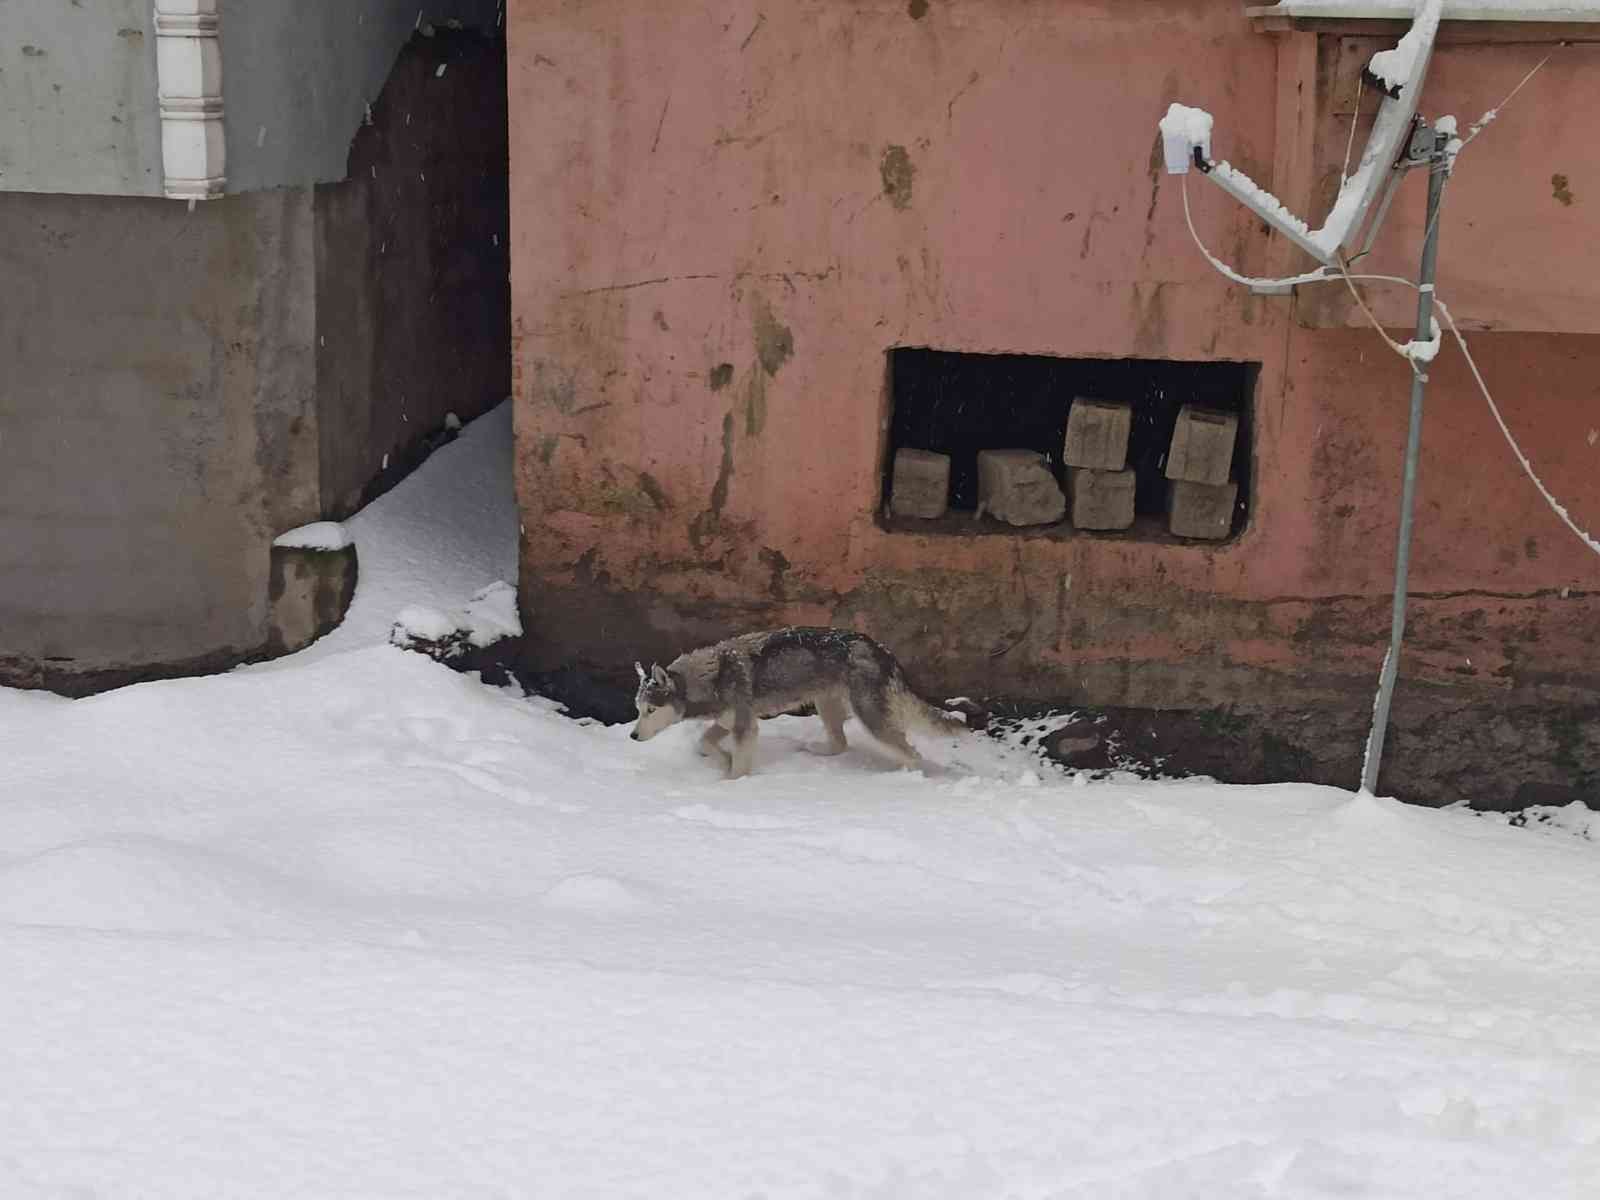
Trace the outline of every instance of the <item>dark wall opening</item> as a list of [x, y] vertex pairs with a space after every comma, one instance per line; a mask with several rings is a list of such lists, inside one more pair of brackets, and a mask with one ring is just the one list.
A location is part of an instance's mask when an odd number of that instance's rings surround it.
[[318, 380], [321, 399], [322, 516], [343, 518], [387, 490], [416, 467], [447, 432], [447, 414], [469, 422], [510, 395], [509, 151], [504, 30], [439, 29], [416, 33], [405, 45], [351, 145], [346, 180], [317, 187]]
[[[1258, 363], [1068, 358], [1037, 355], [975, 354], [919, 348], [896, 348], [889, 351], [890, 426], [888, 452], [883, 473], [883, 500], [887, 511], [895, 450], [906, 448], [933, 451], [951, 456], [950, 510], [970, 518], [978, 504], [977, 455], [983, 449], [1031, 449], [1046, 456], [1059, 481], [1064, 482], [1062, 455], [1070, 406], [1076, 396], [1130, 404], [1133, 410], [1126, 465], [1137, 474], [1134, 537], [1163, 537], [1168, 485], [1164, 470], [1180, 408], [1187, 404], [1238, 414], [1239, 426], [1232, 459], [1232, 477], [1239, 487], [1230, 537], [1245, 526], [1251, 502], [1252, 399], [1259, 367]], [[889, 519], [892, 528], [949, 528], [949, 523]], [[979, 528], [986, 532], [1015, 532], [1009, 527], [985, 521]], [[973, 531], [969, 518], [962, 530]]]

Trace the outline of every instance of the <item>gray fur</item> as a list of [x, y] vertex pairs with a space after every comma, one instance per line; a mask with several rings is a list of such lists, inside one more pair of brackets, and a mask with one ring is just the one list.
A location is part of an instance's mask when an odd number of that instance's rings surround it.
[[[701, 755], [721, 754], [731, 779], [751, 772], [759, 719], [814, 705], [828, 738], [816, 753], [840, 754], [847, 746], [842, 725], [852, 711], [878, 742], [906, 767], [921, 767], [924, 761], [906, 738], [909, 728], [946, 733], [967, 730], [962, 720], [933, 707], [915, 694], [894, 656], [872, 639], [850, 630], [809, 627], [787, 627], [737, 637], [681, 655], [665, 668], [635, 665], [641, 682], [636, 697], [639, 719], [631, 735], [634, 740], [646, 740], [684, 719], [710, 718], [699, 744]], [[731, 734], [732, 750], [721, 745]]]

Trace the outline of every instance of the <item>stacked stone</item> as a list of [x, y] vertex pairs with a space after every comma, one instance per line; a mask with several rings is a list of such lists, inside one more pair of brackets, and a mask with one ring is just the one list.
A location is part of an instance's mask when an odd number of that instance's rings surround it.
[[[1043, 455], [1027, 449], [982, 450], [977, 456], [979, 512], [1011, 525], [1022, 526], [1058, 523], [1065, 515], [1066, 501]], [[915, 449], [899, 449], [894, 456], [889, 506], [890, 515], [932, 520], [944, 516], [948, 510], [951, 463], [949, 455]]]
[[979, 511], [1012, 526], [1053, 524], [1061, 521], [1066, 513], [1066, 501], [1044, 455], [1028, 449], [981, 450], [977, 455]]
[[1238, 425], [1238, 415], [1187, 404], [1180, 410], [1164, 471], [1170, 483], [1168, 494], [1169, 530], [1179, 537], [1219, 540], [1229, 536], [1239, 485], [1230, 476]]
[[895, 452], [891, 484], [890, 511], [892, 515], [928, 519], [936, 519], [945, 515], [948, 507], [951, 461], [949, 455], [916, 449], [900, 449]]
[[1063, 455], [1071, 501], [1071, 519], [1075, 528], [1100, 531], [1125, 530], [1132, 526], [1135, 514], [1136, 472], [1125, 465], [1131, 428], [1131, 405], [1080, 397], [1074, 399], [1069, 410]]

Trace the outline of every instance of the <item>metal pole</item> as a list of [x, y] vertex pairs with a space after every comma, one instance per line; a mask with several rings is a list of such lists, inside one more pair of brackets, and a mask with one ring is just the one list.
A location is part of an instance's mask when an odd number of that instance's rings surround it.
[[[1414, 370], [1410, 406], [1410, 423], [1405, 459], [1392, 612], [1390, 645], [1384, 661], [1363, 766], [1361, 790], [1375, 794], [1405, 628], [1413, 509], [1419, 458], [1424, 395], [1428, 377], [1425, 370]], [[1446, 139], [1435, 134], [1435, 147], [1429, 158], [1429, 172], [1426, 234], [1422, 253], [1416, 340], [1432, 340], [1434, 296], [1439, 229], [1439, 214], [1448, 165], [1443, 149]]]

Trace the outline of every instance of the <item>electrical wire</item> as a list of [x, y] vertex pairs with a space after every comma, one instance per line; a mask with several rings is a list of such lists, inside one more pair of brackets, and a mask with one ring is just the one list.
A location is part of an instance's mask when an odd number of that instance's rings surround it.
[[1343, 166], [1341, 172], [1341, 179], [1347, 178], [1349, 174], [1349, 167], [1352, 156], [1356, 130], [1359, 123], [1361, 103], [1364, 92], [1365, 77], [1363, 72], [1358, 71], [1355, 80], [1355, 92], [1352, 111], [1349, 136]]
[[1394, 340], [1382, 326], [1365, 302], [1355, 284], [1355, 278], [1350, 273], [1348, 263], [1340, 256], [1340, 270], [1336, 274], [1343, 280], [1361, 312], [1390, 349], [1406, 360], [1414, 374], [1422, 375], [1422, 369], [1406, 348]]
[[1600, 541], [1576, 524], [1572, 519], [1568, 511], [1544, 485], [1509, 429], [1448, 307], [1436, 295], [1434, 304], [1440, 311], [1457, 342], [1476, 382], [1497, 424], [1524, 471], [1551, 508], [1568, 528], [1595, 554], [1600, 555]]
[[1332, 278], [1325, 273], [1329, 268], [1321, 268], [1301, 275], [1281, 278], [1255, 278], [1245, 276], [1235, 271], [1209, 251], [1200, 238], [1193, 222], [1187, 187], [1189, 176], [1186, 172], [1182, 177], [1182, 196], [1186, 223], [1196, 245], [1214, 269], [1232, 281], [1248, 287], [1281, 288], [1303, 283], [1322, 282]]
[[[1351, 274], [1341, 261], [1341, 268], [1325, 268], [1299, 276], [1279, 279], [1255, 279], [1236, 272], [1211, 253], [1200, 238], [1192, 220], [1185, 176], [1183, 194], [1186, 221], [1196, 246], [1212, 266], [1228, 279], [1246, 286], [1280, 286], [1334, 282], [1337, 278], [1344, 281], [1368, 322], [1390, 348], [1406, 360], [1415, 373], [1422, 368], [1405, 348], [1391, 338], [1359, 294], [1356, 282], [1380, 282], [1400, 285], [1415, 291], [1421, 290], [1416, 282], [1399, 276], [1371, 274]], [[1574, 522], [1569, 511], [1545, 486], [1505, 421], [1449, 308], [1435, 292], [1434, 303], [1457, 342], [1472, 375], [1511, 451], [1532, 483], [1558, 518], [1595, 554], [1600, 555], [1600, 541]]]
[[[1487, 110], [1469, 130], [1467, 136], [1447, 152], [1445, 170], [1453, 173], [1455, 163], [1461, 151], [1497, 119], [1500, 113], [1555, 55], [1553, 51], [1536, 64], [1498, 104]], [[1435, 212], [1423, 235], [1424, 243], [1433, 233], [1434, 227], [1442, 216], [1442, 208]], [[1570, 48], [1571, 42], [1558, 43], [1558, 49]]]
[[[1523, 78], [1499, 104], [1486, 111], [1470, 129], [1458, 150], [1462, 149], [1478, 136], [1499, 116], [1500, 112], [1552, 58], [1557, 51], [1552, 51], [1529, 71]], [[1559, 43], [1557, 49], [1569, 49], [1572, 43], [1564, 41]]]

